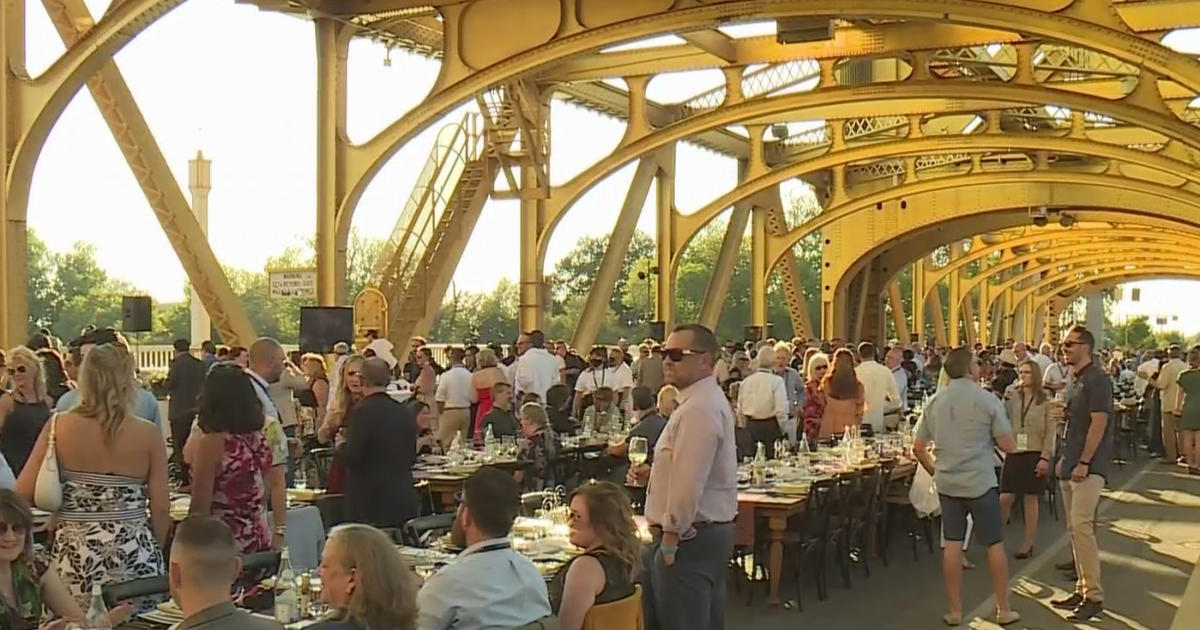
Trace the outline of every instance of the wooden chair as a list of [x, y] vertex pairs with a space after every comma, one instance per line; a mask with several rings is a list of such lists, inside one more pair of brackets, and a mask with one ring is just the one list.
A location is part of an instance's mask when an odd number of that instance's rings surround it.
[[644, 624], [642, 606], [642, 588], [641, 584], [636, 584], [633, 594], [620, 600], [604, 604], [594, 605], [586, 614], [582, 628], [584, 630], [611, 630], [619, 628], [623, 630], [644, 630]]

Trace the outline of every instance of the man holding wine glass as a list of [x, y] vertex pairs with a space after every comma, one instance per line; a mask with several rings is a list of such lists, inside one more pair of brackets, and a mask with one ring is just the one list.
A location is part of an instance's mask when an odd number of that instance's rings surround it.
[[703, 630], [724, 628], [727, 563], [733, 548], [733, 520], [737, 513], [737, 463], [733, 413], [713, 373], [719, 345], [712, 331], [698, 323], [677, 327], [663, 344], [665, 382], [678, 388], [679, 406], [670, 417], [654, 450], [654, 464], [647, 475], [645, 465], [630, 470], [629, 479], [634, 482], [649, 477], [645, 513], [654, 540], [647, 552], [643, 611], [648, 630]]

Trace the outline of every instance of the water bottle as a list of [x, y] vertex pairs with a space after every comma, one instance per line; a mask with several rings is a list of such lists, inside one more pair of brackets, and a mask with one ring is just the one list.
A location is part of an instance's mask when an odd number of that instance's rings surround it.
[[488, 425], [485, 430], [484, 435], [484, 456], [492, 460], [496, 455], [497, 448], [496, 445], [496, 439], [494, 434], [492, 425]]
[[293, 483], [295, 489], [302, 490], [307, 489], [306, 467], [303, 461], [300, 461], [296, 467], [294, 472]]
[[282, 551], [279, 569], [277, 573], [274, 594], [274, 600], [275, 620], [282, 624], [294, 623], [299, 620], [299, 605], [295, 582], [295, 575], [290, 560], [289, 551], [285, 545]]
[[86, 630], [111, 630], [113, 626], [110, 621], [107, 608], [104, 602], [101, 585], [97, 584], [93, 584], [91, 601], [85, 617], [85, 622]]
[[752, 473], [752, 484], [757, 487], [761, 487], [765, 485], [766, 460], [765, 446], [762, 442], [758, 442], [755, 455], [751, 465]]

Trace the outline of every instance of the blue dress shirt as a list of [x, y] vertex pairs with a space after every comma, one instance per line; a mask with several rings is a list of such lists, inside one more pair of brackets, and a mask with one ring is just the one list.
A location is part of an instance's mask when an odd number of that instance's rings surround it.
[[481, 541], [463, 551], [456, 560], [429, 578], [419, 592], [417, 599], [419, 613], [417, 630], [509, 630], [552, 615], [545, 581], [532, 562], [511, 548], [505, 538]]

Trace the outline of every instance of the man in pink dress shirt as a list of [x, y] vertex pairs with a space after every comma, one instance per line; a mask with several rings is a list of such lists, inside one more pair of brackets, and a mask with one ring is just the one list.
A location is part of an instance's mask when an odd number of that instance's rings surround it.
[[733, 414], [712, 372], [720, 348], [713, 332], [697, 323], [677, 327], [667, 339], [663, 349], [665, 382], [679, 388], [678, 406], [670, 418], [656, 446], [647, 491], [645, 514], [655, 540], [646, 558], [647, 575], [644, 602], [645, 623], [649, 630], [704, 630], [724, 628], [727, 564], [733, 549], [733, 521], [737, 511], [737, 466]]

